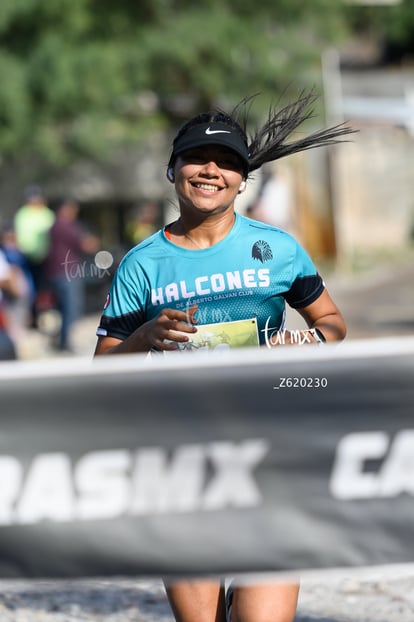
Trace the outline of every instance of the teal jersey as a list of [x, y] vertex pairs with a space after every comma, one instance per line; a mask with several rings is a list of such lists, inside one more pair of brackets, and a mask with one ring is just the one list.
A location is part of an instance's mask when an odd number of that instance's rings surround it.
[[198, 305], [197, 317], [199, 325], [234, 321], [255, 318], [257, 322], [260, 343], [265, 344], [265, 332], [284, 328], [285, 302], [294, 308], [302, 308], [314, 302], [321, 294], [324, 288], [323, 282], [308, 254], [291, 235], [273, 226], [236, 214], [234, 226], [226, 237], [214, 246], [201, 250], [192, 250], [177, 246], [168, 239], [164, 229], [159, 231], [129, 251], [121, 262], [112, 283], [97, 332], [100, 336], [108, 336], [124, 340], [141, 325], [157, 316], [163, 308], [188, 309], [193, 303]]

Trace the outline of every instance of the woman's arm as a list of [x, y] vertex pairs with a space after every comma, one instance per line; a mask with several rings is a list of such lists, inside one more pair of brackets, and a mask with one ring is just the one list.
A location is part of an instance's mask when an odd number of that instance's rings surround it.
[[334, 302], [325, 289], [316, 301], [301, 309], [298, 309], [299, 314], [304, 318], [309, 328], [317, 328], [322, 334], [327, 342], [331, 342], [340, 341], [344, 339], [346, 335], [346, 325], [343, 316]]
[[302, 330], [293, 330], [283, 329], [272, 335], [268, 345], [270, 346], [291, 345], [301, 345], [317, 343], [341, 341], [346, 336], [346, 327], [344, 319], [338, 308], [325, 289], [319, 297], [319, 298], [309, 305], [305, 307], [297, 309], [299, 313], [305, 320], [309, 328]]

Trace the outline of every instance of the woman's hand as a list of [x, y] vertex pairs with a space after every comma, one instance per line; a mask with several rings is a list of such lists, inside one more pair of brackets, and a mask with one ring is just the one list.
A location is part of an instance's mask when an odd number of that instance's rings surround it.
[[154, 319], [147, 322], [137, 330], [144, 334], [149, 347], [148, 350], [155, 348], [158, 350], [167, 350], [169, 351], [178, 349], [177, 343], [189, 342], [189, 337], [186, 333], [192, 334], [197, 332], [195, 314], [198, 308], [196, 304], [184, 311], [167, 308], [163, 309]]
[[182, 342], [186, 342], [190, 339], [185, 333], [192, 334], [198, 331], [195, 325], [197, 322], [195, 315], [198, 309], [198, 305], [193, 305], [184, 311], [168, 308], [163, 309], [155, 318], [145, 323], [134, 331], [128, 338], [123, 341], [112, 337], [99, 337], [95, 352], [95, 356], [103, 354], [113, 354], [142, 353], [147, 352], [154, 348], [158, 350], [167, 350], [169, 351], [178, 349], [177, 343]]

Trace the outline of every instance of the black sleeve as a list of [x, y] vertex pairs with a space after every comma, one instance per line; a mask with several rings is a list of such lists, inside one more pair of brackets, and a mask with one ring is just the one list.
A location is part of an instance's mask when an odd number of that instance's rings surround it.
[[144, 320], [142, 312], [137, 310], [117, 317], [102, 315], [97, 332], [97, 335], [113, 337], [117, 339], [124, 340], [132, 334], [137, 328], [143, 324]]
[[287, 303], [293, 308], [297, 309], [305, 307], [317, 300], [324, 290], [324, 284], [320, 275], [317, 272], [316, 274], [296, 278], [292, 284], [291, 288], [284, 296]]

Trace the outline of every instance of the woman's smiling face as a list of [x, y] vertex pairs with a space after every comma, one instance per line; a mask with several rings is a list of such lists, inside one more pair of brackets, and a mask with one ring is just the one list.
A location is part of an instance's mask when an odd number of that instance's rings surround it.
[[217, 145], [210, 145], [191, 149], [179, 154], [174, 167], [176, 192], [180, 203], [180, 208], [190, 208], [207, 213], [215, 213], [224, 211], [233, 205], [243, 179], [243, 169], [240, 157], [229, 148]]

